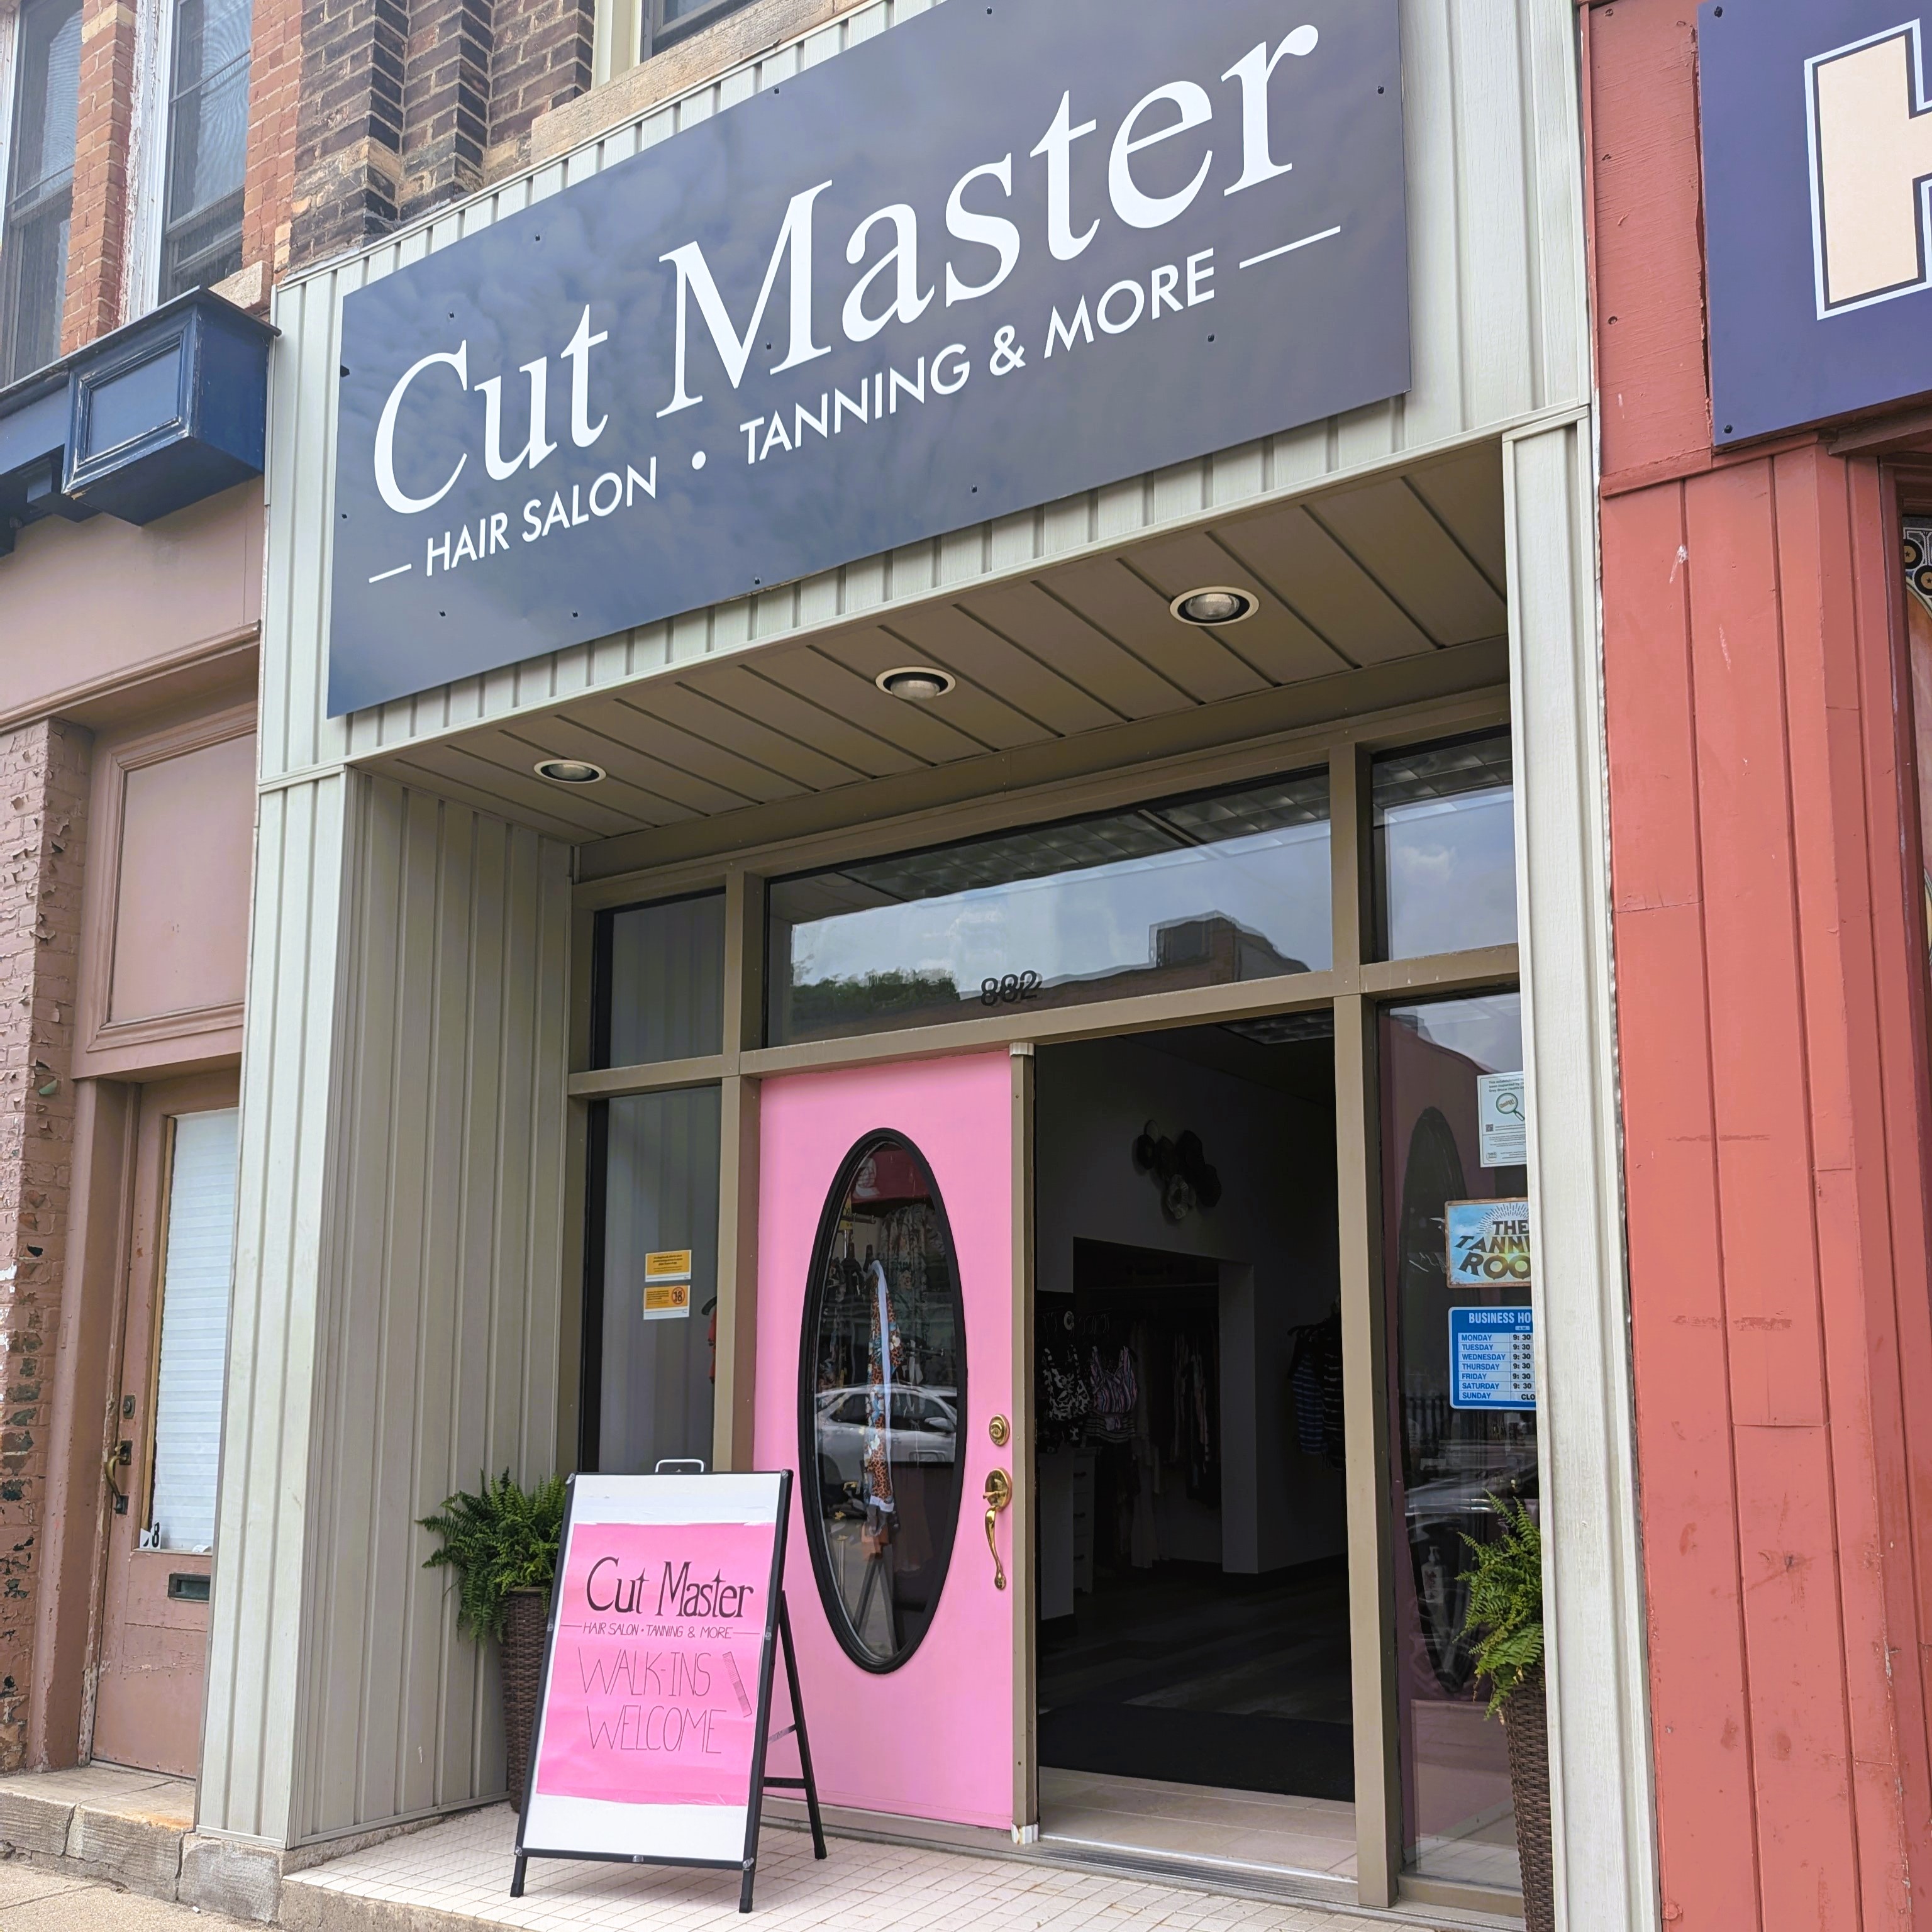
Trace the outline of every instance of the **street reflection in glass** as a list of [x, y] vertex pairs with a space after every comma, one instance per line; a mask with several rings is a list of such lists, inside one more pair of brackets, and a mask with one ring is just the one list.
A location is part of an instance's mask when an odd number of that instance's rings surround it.
[[1393, 753], [1374, 760], [1372, 790], [1378, 957], [1400, 959], [1514, 943], [1516, 937], [1512, 753], [1509, 735], [1504, 731]]
[[890, 1669], [911, 1654], [931, 1624], [947, 1568], [960, 1498], [959, 1431], [964, 1408], [963, 1328], [958, 1283], [944, 1208], [922, 1158], [906, 1140], [883, 1132], [861, 1143], [841, 1170], [815, 1255], [806, 1316], [802, 1460], [814, 1567], [830, 1623], [849, 1654], [870, 1670]]
[[1316, 770], [1224, 793], [1176, 800], [782, 880], [771, 887], [769, 1040], [772, 1044], [1324, 970], [1332, 962], [1327, 772]]
[[[1490, 1498], [1537, 1497], [1537, 1420], [1528, 1336], [1498, 1312], [1531, 1305], [1533, 1256], [1519, 1237], [1527, 1225], [1526, 1150], [1508, 1137], [1508, 1124], [1520, 1116], [1522, 1054], [1520, 996], [1512, 992], [1388, 1008], [1380, 1018], [1386, 1292], [1395, 1358], [1399, 1460], [1393, 1472], [1398, 1695], [1406, 1867], [1426, 1876], [1509, 1889], [1519, 1885], [1504, 1727], [1485, 1714], [1488, 1686], [1475, 1679], [1465, 1625], [1472, 1553], [1466, 1539], [1489, 1542], [1499, 1528]], [[1458, 1334], [1474, 1325], [1483, 1331], [1474, 1349]]]

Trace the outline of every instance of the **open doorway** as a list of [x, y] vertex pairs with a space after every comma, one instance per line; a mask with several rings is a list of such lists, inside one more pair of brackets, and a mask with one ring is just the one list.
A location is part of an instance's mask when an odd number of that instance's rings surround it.
[[1332, 1029], [1322, 1013], [1046, 1048], [1038, 1054], [1035, 1302], [1040, 1806], [1042, 1836], [1112, 1855], [1172, 1857], [1351, 1880], [1355, 1869]]

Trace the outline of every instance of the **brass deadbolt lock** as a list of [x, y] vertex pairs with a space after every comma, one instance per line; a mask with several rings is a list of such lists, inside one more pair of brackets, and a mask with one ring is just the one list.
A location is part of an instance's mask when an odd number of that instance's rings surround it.
[[996, 1414], [991, 1418], [988, 1426], [989, 1436], [994, 1446], [1004, 1448], [1010, 1438], [1011, 1430], [1008, 1420], [1004, 1415]]

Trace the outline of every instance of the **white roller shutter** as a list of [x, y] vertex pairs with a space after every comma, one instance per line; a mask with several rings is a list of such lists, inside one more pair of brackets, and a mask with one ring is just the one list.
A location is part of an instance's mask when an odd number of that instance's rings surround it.
[[212, 1549], [229, 1310], [232, 1286], [238, 1161], [238, 1111], [225, 1109], [178, 1116], [176, 1120], [161, 1294], [161, 1331], [155, 1414], [155, 1456], [152, 1515], [157, 1546], [170, 1551], [206, 1552]]

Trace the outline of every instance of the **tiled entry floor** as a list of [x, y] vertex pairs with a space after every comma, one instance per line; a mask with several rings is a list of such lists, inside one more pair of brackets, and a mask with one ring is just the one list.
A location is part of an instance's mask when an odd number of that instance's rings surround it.
[[1162, 1858], [1182, 1857], [1255, 1877], [1291, 1876], [1352, 1888], [1357, 1868], [1355, 1808], [1348, 1802], [1042, 1768], [1039, 1774], [1042, 1843], [1083, 1852]]
[[806, 1833], [772, 1827], [764, 1836], [753, 1918], [739, 1918], [736, 1874], [558, 1862], [532, 1863], [521, 1900], [508, 1898], [514, 1822], [508, 1808], [497, 1805], [311, 1868], [284, 1880], [281, 1922], [290, 1932], [398, 1932], [404, 1928], [456, 1932], [470, 1926], [517, 1928], [520, 1932], [690, 1932], [748, 1925], [760, 1932], [1370, 1932], [1370, 1920], [1337, 1909], [1213, 1894], [1134, 1877], [1064, 1868], [1028, 1858], [974, 1856], [834, 1837], [827, 1861], [814, 1862]]

